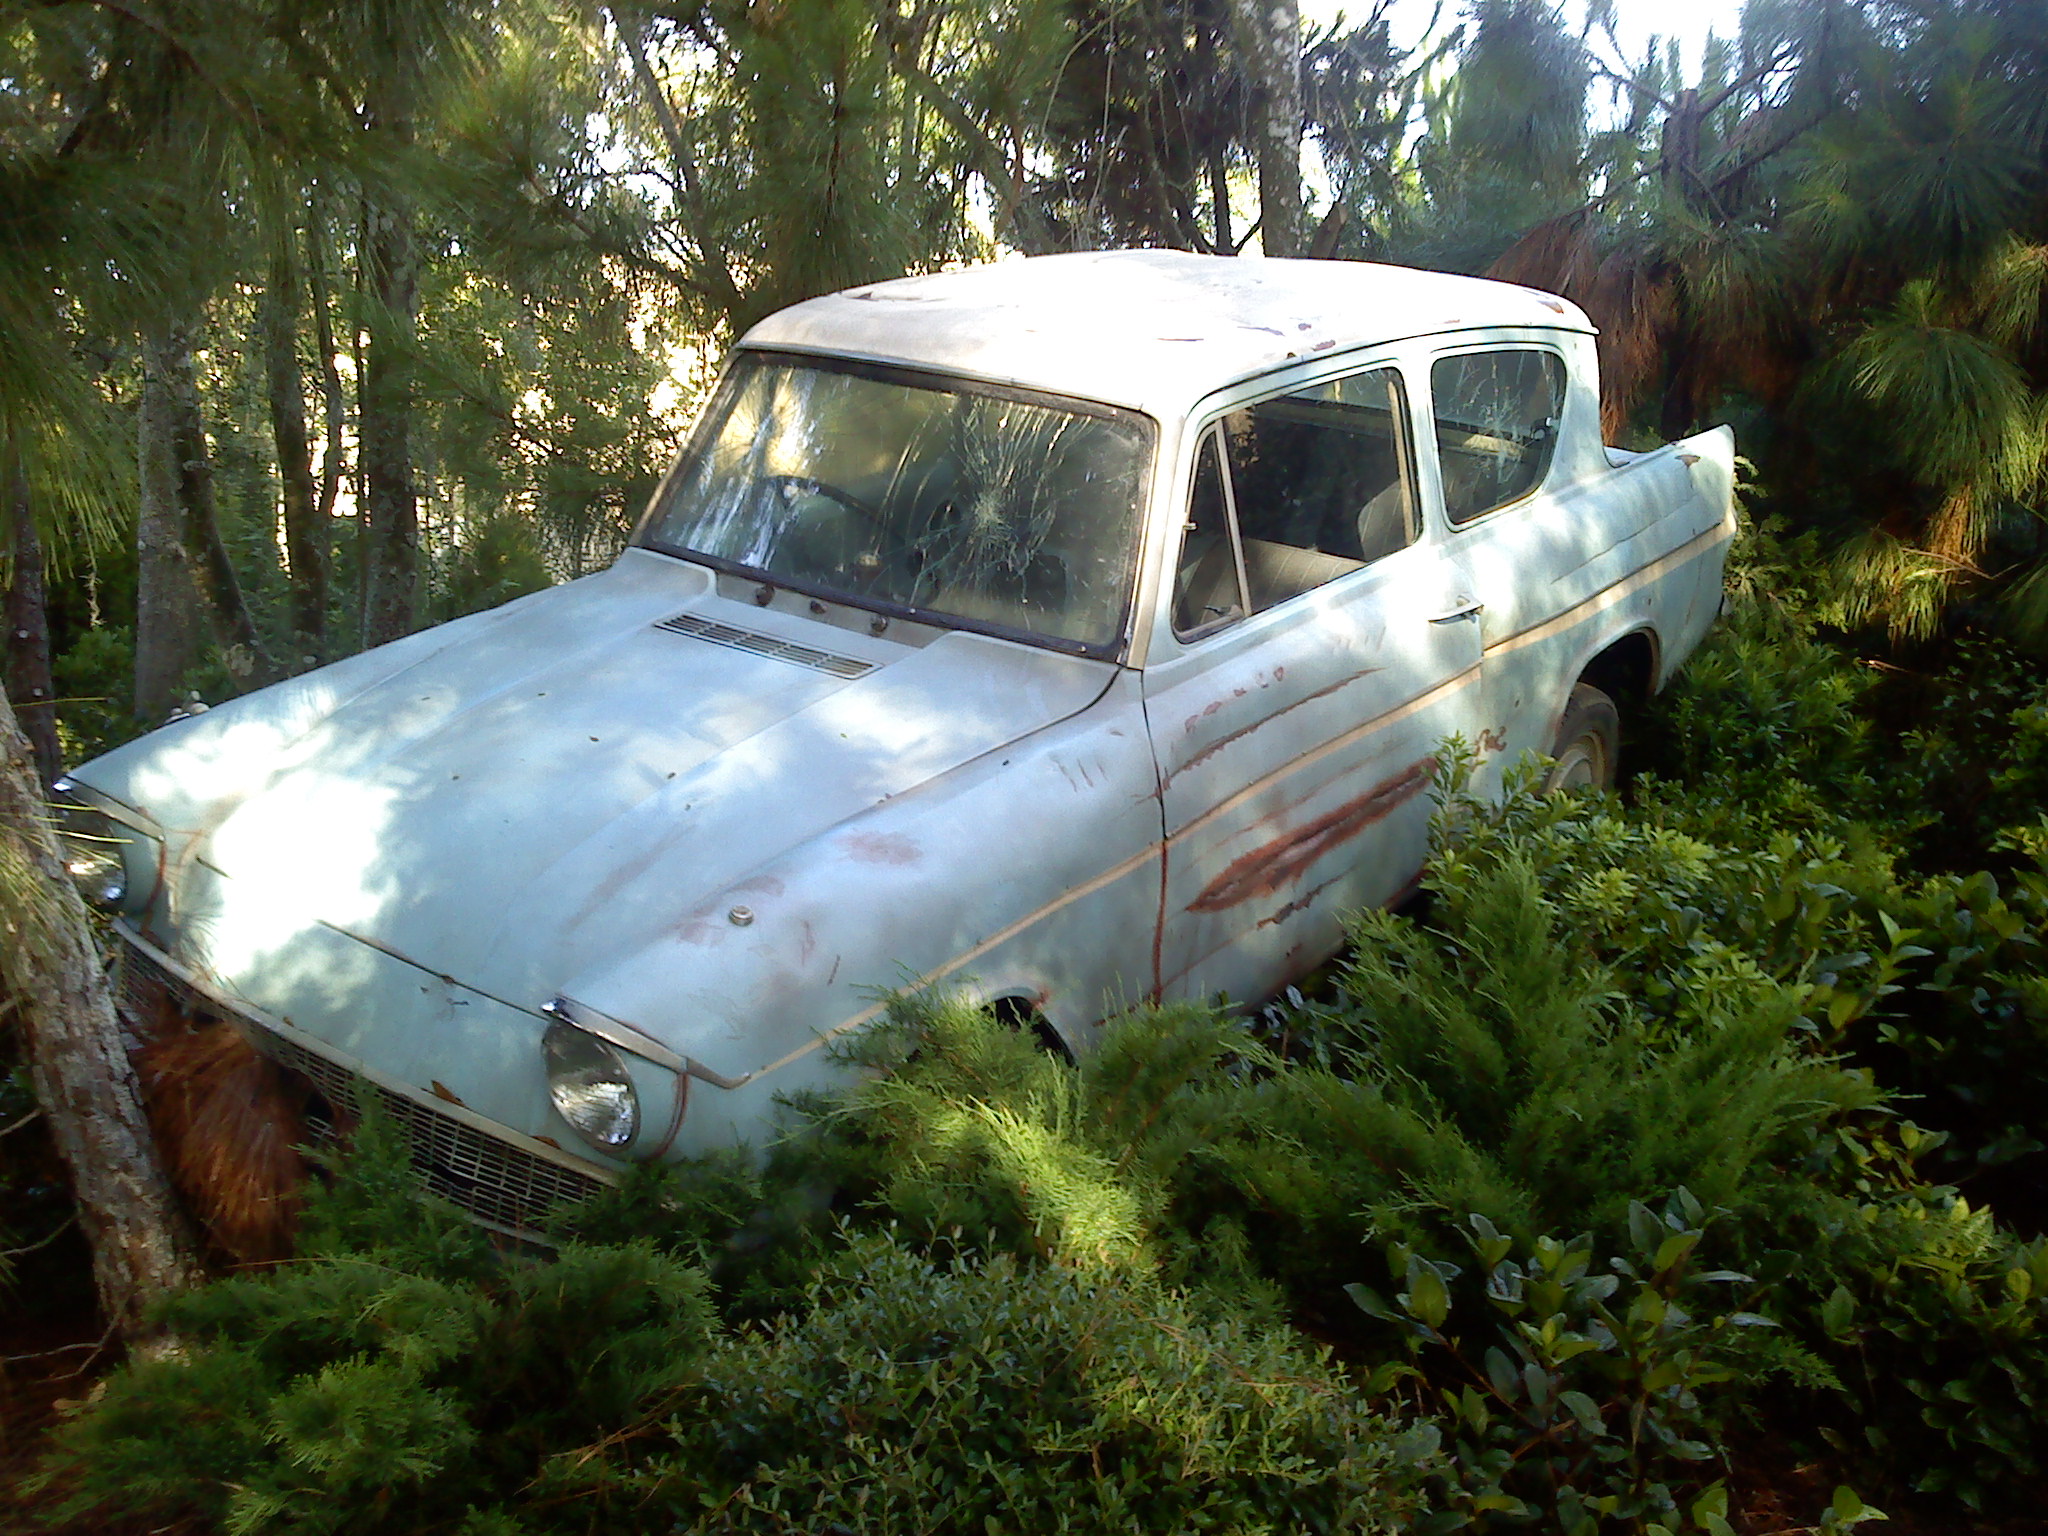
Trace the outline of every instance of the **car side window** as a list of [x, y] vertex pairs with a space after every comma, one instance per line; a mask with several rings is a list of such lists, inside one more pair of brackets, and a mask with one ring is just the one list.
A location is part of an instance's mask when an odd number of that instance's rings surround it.
[[1173, 609], [1173, 628], [1177, 638], [1193, 640], [1245, 614], [1241, 569], [1231, 522], [1221, 433], [1213, 427], [1205, 435], [1199, 448], [1177, 573]]
[[1400, 379], [1393, 369], [1377, 369], [1267, 399], [1223, 418], [1232, 508], [1237, 522], [1248, 610], [1259, 613], [1407, 546], [1417, 534], [1412, 441]]
[[1565, 371], [1560, 357], [1536, 348], [1506, 348], [1440, 358], [1433, 366], [1431, 376], [1437, 451], [1447, 516], [1453, 525], [1463, 524], [1529, 494], [1542, 482], [1553, 456], [1564, 401]]

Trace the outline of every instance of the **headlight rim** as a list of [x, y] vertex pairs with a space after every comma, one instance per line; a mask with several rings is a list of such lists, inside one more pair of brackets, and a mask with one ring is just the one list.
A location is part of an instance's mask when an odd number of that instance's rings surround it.
[[[549, 1024], [541, 1039], [543, 1074], [551, 1107], [564, 1123], [594, 1149], [609, 1156], [624, 1156], [640, 1134], [642, 1117], [638, 1090], [624, 1056], [615, 1045], [582, 1026], [562, 1009], [547, 1009]], [[558, 1060], [566, 1059], [570, 1047], [580, 1051], [604, 1067], [604, 1080], [622, 1092], [623, 1098], [614, 1133], [609, 1135], [578, 1118], [577, 1107], [567, 1096], [566, 1074], [558, 1070]]]
[[[70, 876], [82, 899], [92, 909], [115, 916], [135, 916], [153, 904], [162, 880], [160, 834], [67, 775], [51, 785], [54, 830]], [[113, 846], [112, 865], [117, 874], [96, 893], [88, 888], [89, 880], [74, 865], [74, 851], [82, 843]]]

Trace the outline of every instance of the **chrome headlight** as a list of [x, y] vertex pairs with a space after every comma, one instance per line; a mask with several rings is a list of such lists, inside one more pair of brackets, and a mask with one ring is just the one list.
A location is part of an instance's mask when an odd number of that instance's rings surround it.
[[614, 1047], [558, 1015], [544, 1034], [543, 1050], [549, 1095], [556, 1110], [576, 1132], [602, 1151], [617, 1151], [632, 1142], [640, 1124], [638, 1098], [623, 1058]]
[[57, 811], [57, 828], [67, 869], [85, 902], [104, 911], [139, 911], [154, 894], [155, 874], [154, 844], [143, 834], [84, 801], [69, 780], [59, 780], [54, 787]]

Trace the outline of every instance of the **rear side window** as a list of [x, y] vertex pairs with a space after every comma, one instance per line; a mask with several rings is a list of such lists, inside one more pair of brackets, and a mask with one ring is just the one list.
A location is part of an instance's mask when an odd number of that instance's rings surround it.
[[1553, 455], [1564, 401], [1565, 374], [1562, 360], [1548, 351], [1521, 347], [1464, 354], [1437, 360], [1431, 374], [1437, 448], [1447, 514], [1453, 525], [1468, 522], [1533, 492], [1545, 477]]
[[[1197, 468], [1176, 594], [1175, 628], [1187, 637], [1239, 612], [1262, 612], [1407, 546], [1417, 533], [1412, 444], [1400, 379], [1392, 369], [1377, 369], [1263, 401], [1227, 416], [1205, 442]], [[1235, 545], [1220, 522], [1226, 508], [1235, 515]]]

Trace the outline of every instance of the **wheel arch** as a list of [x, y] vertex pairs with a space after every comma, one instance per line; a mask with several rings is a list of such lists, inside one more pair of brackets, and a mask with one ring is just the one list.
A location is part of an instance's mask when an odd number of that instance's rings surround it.
[[1624, 713], [1647, 702], [1661, 688], [1661, 646], [1655, 631], [1646, 624], [1612, 639], [1578, 666], [1573, 683], [1585, 682], [1607, 694]]
[[1047, 1000], [1044, 993], [1006, 991], [1001, 994], [982, 998], [980, 1004], [998, 1020], [1020, 1031], [1029, 1033], [1044, 1050], [1070, 1063], [1075, 1059], [1073, 1045], [1047, 1015], [1043, 1006]]

